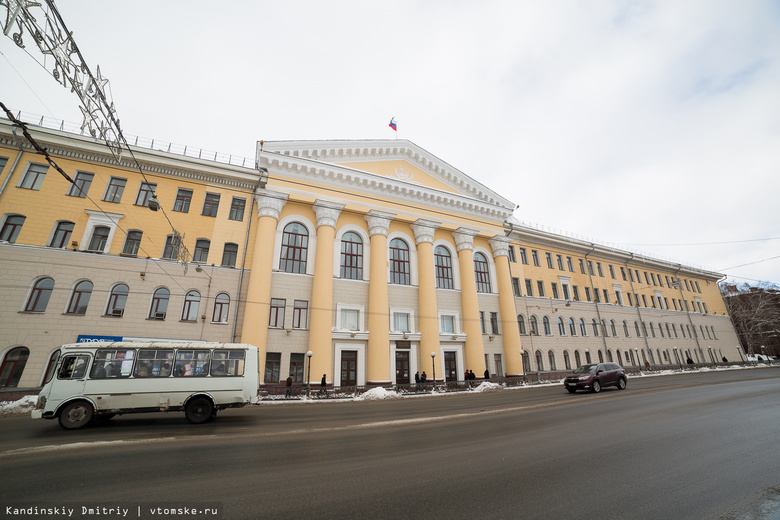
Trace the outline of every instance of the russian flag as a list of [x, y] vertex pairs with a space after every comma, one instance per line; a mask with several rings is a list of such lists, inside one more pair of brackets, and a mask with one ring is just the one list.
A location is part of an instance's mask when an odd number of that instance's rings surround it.
[[397, 125], [395, 121], [394, 117], [392, 117], [390, 122], [389, 125], [393, 130], [397, 132]]

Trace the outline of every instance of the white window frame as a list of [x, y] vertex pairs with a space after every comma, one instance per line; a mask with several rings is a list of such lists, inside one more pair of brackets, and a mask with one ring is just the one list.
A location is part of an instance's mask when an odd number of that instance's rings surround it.
[[[403, 308], [390, 308], [390, 331], [398, 333], [411, 333], [415, 332], [414, 324], [415, 322], [415, 314], [413, 309]], [[402, 315], [405, 314], [408, 316], [408, 324], [409, 330], [405, 331], [399, 330], [395, 328], [395, 315]]]
[[[365, 326], [364, 322], [365, 318], [364, 306], [360, 305], [337, 303], [337, 321], [335, 326], [335, 330], [349, 332], [358, 332], [365, 331]], [[343, 311], [358, 311], [358, 329], [356, 330], [341, 328]]]
[[109, 234], [103, 252], [108, 253], [111, 249], [112, 242], [119, 222], [124, 216], [123, 214], [107, 213], [101, 211], [85, 210], [89, 217], [88, 221], [85, 227], [80, 244], [79, 250], [84, 252], [88, 250], [95, 228], [99, 226], [105, 226], [109, 228]]
[[[460, 324], [460, 319], [459, 312], [450, 310], [439, 310], [437, 317], [437, 323], [439, 330], [440, 336], [455, 335], [460, 334], [461, 329]], [[445, 332], [441, 330], [441, 320], [443, 316], [453, 316], [453, 322], [454, 332]]]

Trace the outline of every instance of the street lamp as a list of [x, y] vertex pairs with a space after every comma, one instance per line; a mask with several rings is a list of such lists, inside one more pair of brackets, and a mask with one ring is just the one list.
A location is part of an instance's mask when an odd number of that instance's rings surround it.
[[305, 354], [308, 358], [307, 382], [306, 396], [309, 397], [310, 395], [310, 384], [311, 358], [313, 355], [313, 351], [309, 351]]
[[430, 354], [432, 359], [432, 364], [433, 382], [432, 391], [435, 391], [435, 384], [436, 380], [435, 373], [435, 352], [432, 351]]

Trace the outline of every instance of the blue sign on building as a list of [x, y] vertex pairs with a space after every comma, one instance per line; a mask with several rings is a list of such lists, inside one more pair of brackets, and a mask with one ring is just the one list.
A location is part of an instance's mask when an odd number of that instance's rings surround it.
[[120, 336], [115, 336], [93, 335], [80, 335], [76, 338], [78, 343], [87, 342], [112, 341], [122, 341], [124, 337]]

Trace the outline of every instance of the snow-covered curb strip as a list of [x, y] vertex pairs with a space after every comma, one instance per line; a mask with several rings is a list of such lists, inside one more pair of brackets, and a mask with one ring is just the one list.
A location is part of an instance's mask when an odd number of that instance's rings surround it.
[[27, 395], [16, 401], [6, 401], [0, 402], [0, 415], [21, 414], [26, 413], [30, 413], [33, 409], [37, 401], [37, 395]]

